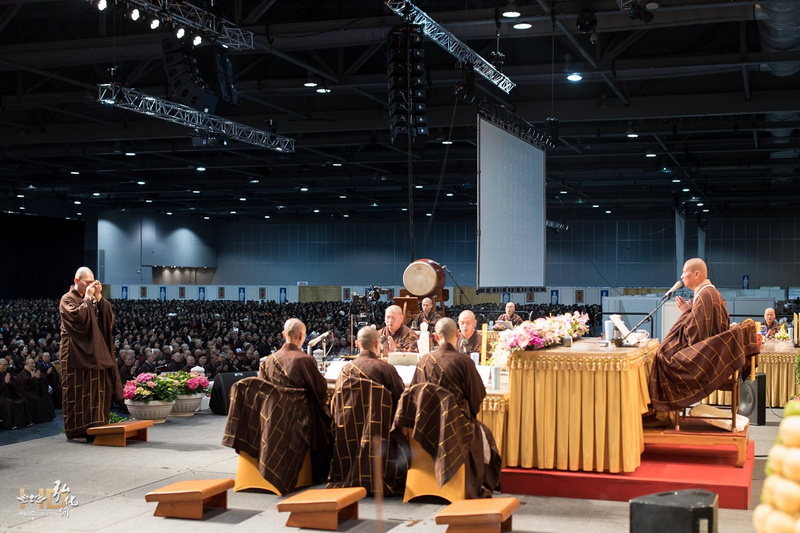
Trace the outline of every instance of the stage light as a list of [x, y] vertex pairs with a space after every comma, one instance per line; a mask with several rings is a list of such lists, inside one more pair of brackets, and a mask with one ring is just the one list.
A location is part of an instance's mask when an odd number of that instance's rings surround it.
[[520, 17], [521, 14], [515, 0], [508, 1], [508, 3], [504, 9], [503, 8], [502, 16], [508, 18], [515, 18]]
[[182, 39], [185, 35], [186, 33], [185, 28], [181, 28], [183, 27], [176, 29], [176, 36], [178, 39]]
[[646, 152], [645, 157], [650, 158], [654, 158], [658, 155], [651, 149], [649, 149], [647, 153]]
[[583, 33], [590, 33], [594, 31], [597, 25], [597, 17], [591, 9], [584, 9], [579, 14], [576, 21], [576, 25], [577, 29]]
[[199, 46], [202, 42], [202, 37], [199, 35], [195, 35], [193, 39], [192, 44], [195, 46]]
[[107, 1], [105, 0], [99, 0], [97, 4], [97, 6], [98, 10], [102, 11], [106, 9], [107, 7]]
[[160, 24], [160, 20], [156, 18], [155, 18], [153, 19], [152, 19], [150, 24], [150, 28], [154, 30], [158, 28]]
[[308, 88], [313, 88], [318, 86], [318, 82], [316, 77], [315, 77], [309, 73], [303, 85]]
[[203, 166], [199, 166], [195, 168], [199, 172], [204, 172], [206, 169], [207, 168]]
[[630, 7], [629, 14], [630, 18], [636, 20], [634, 19], [642, 20], [646, 24], [652, 21], [654, 17], [654, 15], [644, 7], [636, 0], [631, 8]]
[[129, 13], [129, 17], [132, 21], [136, 21], [141, 17], [140, 12], [138, 8], [133, 8]]
[[523, 23], [518, 23], [513, 25], [513, 29], [520, 30], [526, 30], [531, 28], [533, 26], [529, 23]]
[[581, 74], [577, 72], [571, 72], [567, 77], [568, 80], [573, 82], [577, 82], [582, 80], [583, 79]]

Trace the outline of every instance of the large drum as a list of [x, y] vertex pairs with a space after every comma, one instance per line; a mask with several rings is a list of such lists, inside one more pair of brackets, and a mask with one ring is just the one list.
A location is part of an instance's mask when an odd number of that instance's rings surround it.
[[405, 270], [403, 276], [403, 283], [405, 288], [412, 296], [423, 297], [431, 295], [444, 288], [446, 279], [444, 269], [435, 261], [428, 259], [419, 259], [409, 264]]

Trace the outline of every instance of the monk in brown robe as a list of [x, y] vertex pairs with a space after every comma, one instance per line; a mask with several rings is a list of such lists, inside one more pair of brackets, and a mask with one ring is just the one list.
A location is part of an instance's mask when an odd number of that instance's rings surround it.
[[415, 316], [412, 322], [420, 326], [424, 322], [432, 326], [428, 329], [432, 330], [434, 325], [441, 317], [435, 310], [433, 302], [431, 298], [427, 297], [422, 299], [421, 307], [422, 311]]
[[46, 378], [43, 378], [40, 371], [36, 369], [36, 364], [33, 358], [28, 358], [25, 362], [23, 370], [19, 373], [16, 384], [19, 393], [27, 404], [34, 423], [38, 423], [49, 422], [55, 418], [55, 413], [53, 404], [48, 389], [48, 384]]
[[516, 308], [514, 302], [508, 302], [505, 307], [506, 312], [498, 317], [497, 321], [510, 321], [514, 327], [518, 326], [523, 323], [523, 318], [519, 315], [514, 312]]
[[[258, 378], [247, 378], [235, 383], [231, 391], [230, 409], [222, 443], [239, 451], [244, 451], [259, 460], [259, 469], [264, 477], [283, 493], [291, 491], [300, 471], [306, 451], [310, 450], [312, 462], [312, 476], [315, 482], [326, 481], [329, 470], [331, 453], [330, 413], [326, 404], [327, 384], [313, 357], [302, 351], [301, 347], [306, 337], [306, 326], [297, 318], [286, 320], [282, 334], [286, 342], [283, 347], [268, 357], [260, 366]], [[279, 398], [285, 405], [273, 405], [273, 398]], [[273, 389], [279, 389], [280, 395], [272, 395]], [[279, 433], [285, 436], [273, 438]], [[295, 413], [287, 418], [286, 413]]]
[[688, 406], [700, 400], [719, 387], [732, 373], [745, 365], [746, 357], [758, 352], [754, 327], [731, 327], [725, 301], [708, 278], [707, 267], [703, 259], [695, 258], [685, 262], [681, 278], [685, 286], [694, 292], [694, 299], [688, 301], [679, 296], [675, 298], [676, 305], [681, 314], [660, 345], [654, 359], [649, 382], [649, 390], [653, 408], [657, 411], [666, 411]]
[[386, 326], [379, 331], [386, 351], [391, 352], [418, 352], [418, 348], [417, 343], [418, 337], [416, 333], [404, 324], [404, 317], [402, 309], [396, 305], [390, 305], [385, 312], [385, 320]]
[[776, 333], [780, 330], [780, 325], [776, 319], [776, 314], [775, 309], [771, 308], [767, 308], [764, 313], [764, 324], [766, 328], [765, 337], [768, 338], [774, 338]]
[[107, 424], [112, 400], [123, 400], [122, 387], [114, 355], [113, 325], [115, 317], [111, 304], [102, 297], [102, 287], [88, 267], [81, 267], [76, 272], [73, 286], [60, 300], [59, 311], [61, 318], [60, 358], [62, 367], [62, 402], [65, 434], [68, 440], [78, 442], [87, 442], [87, 431], [90, 427]]
[[477, 320], [473, 312], [469, 310], [465, 310], [460, 313], [458, 322], [459, 328], [459, 333], [456, 347], [459, 352], [465, 354], [470, 354], [473, 352], [480, 352], [482, 345], [482, 337], [480, 333], [476, 331]]
[[378, 481], [374, 469], [374, 457], [379, 453], [381, 457], [382, 492], [389, 495], [401, 493], [404, 488], [409, 455], [407, 441], [401, 432], [390, 433], [398, 401], [404, 390], [404, 385], [395, 368], [376, 356], [380, 340], [378, 332], [372, 327], [364, 327], [359, 330], [357, 340], [360, 351], [358, 356], [344, 367], [336, 383], [333, 401], [333, 426], [334, 444], [328, 488], [364, 486], [370, 494], [376, 491]]
[[473, 361], [455, 350], [458, 332], [455, 322], [449, 318], [442, 318], [436, 323], [435, 334], [440, 347], [421, 358], [414, 375], [412, 386], [422, 383], [432, 383], [450, 391], [467, 421], [472, 432], [466, 465], [466, 490], [467, 498], [477, 498], [490, 497], [499, 480], [501, 460], [492, 434], [489, 428], [476, 419], [487, 392]]
[[25, 401], [19, 394], [11, 374], [8, 370], [9, 369], [8, 362], [5, 358], [0, 357], [0, 429], [15, 429], [33, 425], [32, 419]]

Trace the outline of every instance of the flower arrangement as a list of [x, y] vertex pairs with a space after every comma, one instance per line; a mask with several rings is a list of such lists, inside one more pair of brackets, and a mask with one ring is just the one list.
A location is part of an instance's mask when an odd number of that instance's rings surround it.
[[179, 383], [175, 378], [168, 375], [159, 376], [151, 373], [141, 373], [133, 380], [128, 381], [125, 385], [123, 391], [123, 395], [126, 400], [140, 401], [147, 403], [154, 400], [165, 401], [174, 401], [177, 394]]
[[492, 331], [505, 331], [506, 329], [505, 325], [499, 322], [495, 322], [492, 327]]
[[780, 325], [781, 326], [778, 332], [777, 331], [774, 337], [776, 341], [786, 341], [790, 340], [790, 338], [788, 332], [787, 332], [785, 323]]
[[575, 312], [553, 317], [538, 318], [533, 321], [526, 321], [511, 330], [500, 332], [498, 341], [495, 345], [492, 357], [487, 361], [491, 365], [506, 369], [511, 351], [526, 350], [534, 350], [560, 344], [564, 338], [578, 338], [589, 332], [589, 315]]
[[179, 371], [167, 374], [178, 382], [177, 394], [181, 395], [204, 394], [206, 393], [209, 386], [209, 381], [204, 375], [194, 372]]

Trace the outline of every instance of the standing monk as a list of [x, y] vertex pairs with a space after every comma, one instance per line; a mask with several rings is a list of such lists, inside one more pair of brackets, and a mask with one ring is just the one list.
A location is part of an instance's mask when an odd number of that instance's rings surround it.
[[76, 271], [73, 287], [60, 299], [61, 333], [60, 358], [62, 365], [62, 398], [65, 433], [68, 440], [75, 442], [87, 442], [87, 428], [107, 424], [112, 400], [122, 401], [123, 396], [119, 373], [113, 354], [114, 350], [113, 327], [115, 318], [111, 304], [102, 297], [102, 287], [88, 267], [81, 267]]

